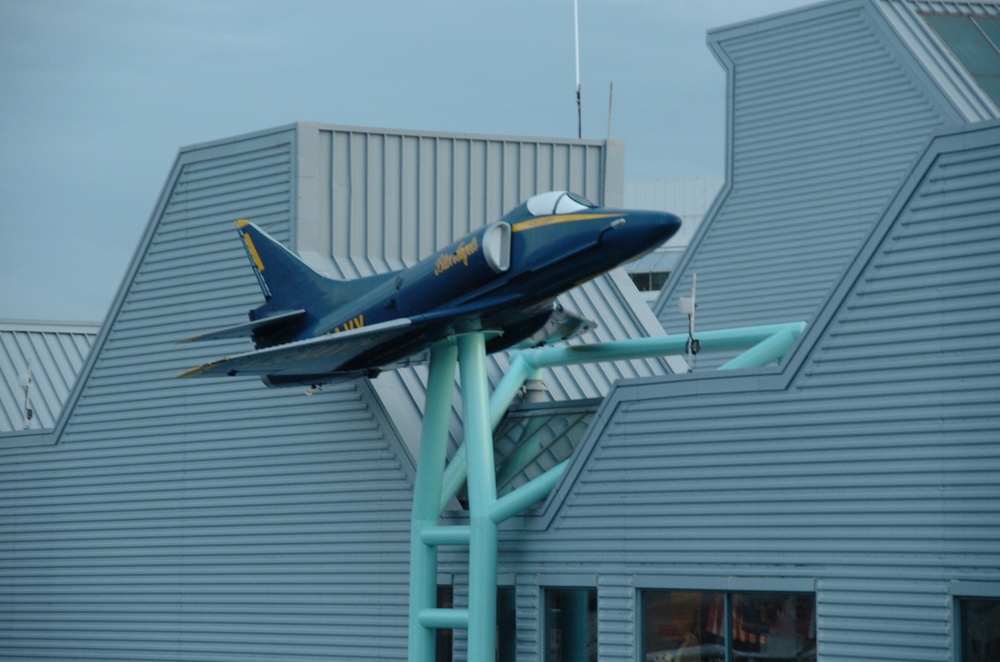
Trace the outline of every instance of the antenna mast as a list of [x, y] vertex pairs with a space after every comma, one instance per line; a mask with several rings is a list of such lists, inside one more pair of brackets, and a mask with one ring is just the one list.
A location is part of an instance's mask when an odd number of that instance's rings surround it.
[[680, 297], [679, 302], [679, 306], [681, 314], [687, 314], [688, 318], [688, 340], [686, 344], [686, 348], [688, 359], [688, 372], [694, 371], [694, 365], [695, 357], [700, 350], [701, 346], [700, 340], [695, 337], [695, 312], [697, 307], [696, 298], [696, 273], [692, 273], [691, 288], [691, 297]]
[[29, 430], [33, 416], [33, 412], [30, 401], [30, 395], [32, 383], [32, 364], [30, 356], [28, 360], [26, 376], [24, 378], [24, 387], [25, 391], [24, 400], [24, 408], [23, 412], [24, 416], [24, 429]]
[[608, 109], [607, 134], [607, 141], [611, 141], [612, 117], [613, 88], [613, 81], [609, 81]]
[[581, 94], [580, 71], [579, 44], [578, 9], [578, 0], [574, 0], [574, 26], [575, 48], [576, 82], [576, 98], [578, 121], [578, 139], [582, 137], [582, 111]]

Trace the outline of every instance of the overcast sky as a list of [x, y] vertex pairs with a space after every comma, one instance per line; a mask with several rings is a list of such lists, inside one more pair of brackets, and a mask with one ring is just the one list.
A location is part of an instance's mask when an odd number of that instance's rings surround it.
[[[0, 0], [0, 319], [102, 321], [122, 279], [180, 147], [302, 121], [369, 127], [544, 137], [576, 137], [573, 0], [288, 0], [267, 2], [251, 0]], [[706, 30], [809, 4], [811, 0], [580, 0], [580, 56], [585, 138], [606, 137], [609, 82], [614, 82], [613, 137], [626, 142], [626, 175], [629, 180], [723, 175], [725, 96], [723, 70], [706, 45]]]

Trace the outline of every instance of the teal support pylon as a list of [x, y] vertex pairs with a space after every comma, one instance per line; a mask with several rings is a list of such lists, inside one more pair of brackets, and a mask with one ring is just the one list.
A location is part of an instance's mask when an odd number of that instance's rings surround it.
[[496, 487], [492, 430], [489, 418], [489, 398], [486, 365], [485, 336], [481, 331], [458, 336], [463, 413], [468, 477], [467, 485], [471, 534], [469, 548], [469, 598], [468, 659], [488, 661], [495, 658], [498, 537], [497, 525], [490, 514], [496, 498]]
[[433, 621], [430, 615], [437, 614], [437, 545], [424, 542], [438, 526], [442, 481], [446, 455], [454, 380], [458, 349], [454, 342], [448, 342], [432, 348], [429, 369], [428, 387], [411, 516], [410, 578], [408, 652], [410, 662], [434, 661], [436, 654], [436, 629], [421, 622], [422, 613], [425, 621]]
[[[411, 518], [411, 550], [408, 658], [410, 662], [433, 662], [436, 651], [436, 628], [468, 628], [468, 660], [489, 660], [494, 658], [496, 642], [496, 617], [498, 534], [494, 510], [497, 498], [486, 362], [485, 333], [476, 331], [459, 335], [452, 341], [432, 348], [427, 395]], [[458, 364], [462, 390], [462, 399], [469, 505], [469, 525], [440, 526], [442, 487], [456, 360]], [[469, 604], [467, 609], [441, 609], [436, 607], [437, 547], [442, 544], [467, 545], [469, 549]]]

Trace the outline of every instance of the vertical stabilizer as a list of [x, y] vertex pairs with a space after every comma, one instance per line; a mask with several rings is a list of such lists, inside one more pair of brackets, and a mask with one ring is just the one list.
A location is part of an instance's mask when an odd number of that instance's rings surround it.
[[306, 310], [306, 318], [311, 319], [354, 301], [395, 276], [395, 272], [376, 276], [345, 281], [328, 277], [315, 270], [256, 225], [247, 220], [238, 220], [236, 224], [250, 263], [266, 301], [264, 305], [250, 311], [251, 321], [299, 310]]
[[294, 254], [252, 222], [240, 219], [236, 224], [249, 260], [267, 302], [266, 309], [277, 311], [310, 308], [308, 304], [316, 302], [332, 289], [337, 282], [320, 274], [307, 265]]

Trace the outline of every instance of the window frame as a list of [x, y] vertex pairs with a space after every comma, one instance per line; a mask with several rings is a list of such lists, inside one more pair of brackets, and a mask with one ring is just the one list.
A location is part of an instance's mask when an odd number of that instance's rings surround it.
[[964, 646], [963, 633], [964, 629], [962, 603], [971, 601], [994, 600], [1000, 602], [1000, 582], [983, 582], [954, 580], [950, 582], [949, 589], [952, 605], [952, 627], [953, 659], [959, 662], [967, 662], [964, 657]]
[[593, 632], [588, 634], [592, 634], [595, 641], [595, 645], [599, 646], [598, 629], [598, 624], [600, 616], [600, 606], [599, 593], [596, 578], [592, 576], [577, 582], [570, 578], [563, 578], [567, 581], [538, 581], [538, 588], [538, 660], [544, 662], [547, 658], [549, 641], [548, 598], [551, 591], [572, 591], [576, 590], [592, 592], [595, 606], [594, 615]]
[[815, 640], [817, 648], [819, 640], [818, 623], [818, 592], [815, 579], [794, 579], [788, 579], [708, 582], [704, 583], [665, 581], [654, 581], [636, 585], [635, 590], [634, 620], [636, 633], [635, 646], [636, 662], [645, 662], [646, 628], [645, 597], [648, 592], [685, 592], [718, 593], [723, 594], [724, 610], [724, 644], [726, 661], [731, 662], [733, 658], [732, 637], [732, 612], [733, 596], [737, 594], [811, 596], [813, 600], [813, 615], [815, 631]]

